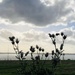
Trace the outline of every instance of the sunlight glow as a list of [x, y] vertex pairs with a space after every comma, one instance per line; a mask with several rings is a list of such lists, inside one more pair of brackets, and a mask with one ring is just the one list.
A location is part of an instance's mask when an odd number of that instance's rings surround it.
[[2, 1], [4, 0], [0, 0], [0, 3], [4, 2]]

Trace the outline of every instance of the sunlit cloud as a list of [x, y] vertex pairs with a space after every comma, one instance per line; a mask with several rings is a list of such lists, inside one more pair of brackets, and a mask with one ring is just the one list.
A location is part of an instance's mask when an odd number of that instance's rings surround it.
[[4, 0], [0, 0], [0, 3], [4, 2], [2, 1]]

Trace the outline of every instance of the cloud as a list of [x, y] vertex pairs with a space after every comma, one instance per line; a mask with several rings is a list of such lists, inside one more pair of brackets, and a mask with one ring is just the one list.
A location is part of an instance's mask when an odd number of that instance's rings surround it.
[[69, 44], [74, 45], [75, 43], [75, 29], [74, 31], [73, 27], [68, 27], [70, 28], [65, 28], [61, 30], [60, 31], [60, 32], [64, 32], [67, 36], [66, 43]]
[[49, 40], [48, 34], [44, 33], [46, 32], [40, 31], [30, 30], [25, 32], [21, 32], [21, 33], [16, 31], [10, 30], [12, 31], [5, 29], [1, 29], [0, 32], [0, 39], [2, 39], [4, 41], [8, 41], [9, 39], [9, 37], [14, 36], [20, 40], [22, 42], [46, 42], [46, 44]]
[[41, 42], [39, 41], [47, 42], [48, 38], [48, 35], [44, 32], [40, 31], [30, 30], [31, 31], [24, 32], [23, 34], [24, 38], [23, 36], [23, 41], [31, 42], [35, 41], [39, 42], [37, 41]]
[[4, 29], [1, 29], [0, 32], [0, 37], [5, 40], [8, 40], [10, 38], [8, 37], [14, 35], [9, 31]]
[[[21, 42], [31, 42], [29, 43], [33, 42], [37, 43], [37, 42], [41, 43], [39, 42], [44, 42], [44, 43], [49, 44], [49, 43], [52, 44], [52, 42], [48, 35], [48, 33], [41, 31], [30, 30], [28, 31], [23, 32], [19, 32], [11, 30], [10, 32], [10, 30], [2, 29], [0, 31], [0, 39], [3, 39], [1, 40], [6, 39], [4, 40], [8, 41], [8, 37], [11, 36], [15, 36], [17, 39], [18, 37]], [[57, 32], [61, 33], [59, 32], [64, 32], [65, 35], [67, 35], [67, 38], [65, 42], [66, 42], [66, 44], [74, 45], [75, 43], [75, 29], [74, 31], [73, 27], [68, 27], [70, 28], [65, 28]], [[58, 44], [62, 42], [61, 38], [62, 39], [61, 37], [57, 37], [57, 42]], [[57, 33], [55, 31], [51, 31], [53, 32], [49, 32], [52, 33]], [[42, 43], [42, 44], [43, 44], [43, 43]]]
[[[70, 27], [61, 29], [58, 31], [52, 31], [49, 33], [54, 34], [64, 32], [65, 35], [67, 35], [67, 39], [65, 41], [66, 44], [73, 45], [75, 44], [75, 30], [74, 26], [72, 26]], [[57, 42], [59, 45], [62, 41], [62, 37], [58, 36], [60, 37], [57, 37]]]
[[[20, 48], [23, 49], [23, 47], [25, 51], [27, 49], [28, 50], [31, 45], [35, 46], [37, 44], [42, 47], [44, 47], [47, 51], [51, 52], [49, 51], [54, 49], [54, 45], [53, 45], [51, 40], [48, 35], [49, 34], [42, 31], [38, 31], [32, 30], [26, 31], [22, 33], [10, 30], [12, 31], [9, 30], [3, 29], [0, 30], [0, 31], [0, 41], [2, 44], [3, 46], [3, 44], [7, 46], [7, 44], [11, 44], [10, 43], [10, 41], [8, 39], [8, 37], [13, 35], [20, 40]], [[74, 31], [73, 27], [69, 28], [62, 29], [61, 31], [58, 32], [64, 32], [67, 36], [67, 40], [66, 38], [64, 49], [69, 50], [65, 52], [67, 52], [71, 51], [71, 46], [74, 51], [75, 47], [74, 48], [75, 41], [75, 29]], [[58, 37], [56, 38], [60, 39], [56, 41], [59, 41], [57, 43], [58, 48], [62, 42], [61, 41], [62, 38]], [[57, 33], [55, 32], [49, 32], [52, 33]], [[9, 41], [9, 43], [7, 42]]]
[[[54, 0], [51, 0], [49, 4], [49, 1], [47, 0], [48, 1], [42, 0], [3, 0], [2, 4], [1, 2], [0, 5], [0, 16], [2, 19], [6, 19], [7, 22], [17, 23], [17, 22], [24, 21], [26, 23], [33, 25], [39, 26], [43, 26], [55, 24], [55, 25], [58, 24], [68, 24], [66, 23], [70, 22], [75, 19], [74, 15], [73, 17], [74, 13], [74, 9], [72, 8], [75, 8], [71, 5], [75, 4], [74, 0], [68, 0], [70, 1], [66, 0], [56, 0], [58, 1]], [[48, 5], [50, 6], [47, 6]]]
[[9, 40], [9, 37], [14, 36], [17, 38], [22, 39], [23, 37], [22, 33], [12, 30], [5, 29], [1, 29], [0, 32], [0, 39], [1, 39], [6, 42], [7, 41]]

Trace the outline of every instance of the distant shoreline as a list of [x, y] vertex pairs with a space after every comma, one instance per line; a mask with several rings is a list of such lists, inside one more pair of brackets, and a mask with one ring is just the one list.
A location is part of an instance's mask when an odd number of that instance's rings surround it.
[[[7, 53], [3, 52], [0, 52], [0, 60], [17, 60], [16, 56], [15, 58], [16, 54], [11, 52], [12, 53], [5, 52]], [[73, 53], [65, 53], [64, 58], [64, 60], [69, 60], [67, 59], [74, 60], [75, 60], [75, 54]], [[52, 59], [51, 54], [50, 52], [49, 54], [49, 58], [48, 56], [47, 60], [51, 60]], [[28, 56], [27, 55], [26, 60], [31, 60], [30, 55], [29, 53]], [[61, 57], [61, 60], [63, 60], [63, 54]], [[36, 53], [34, 53], [34, 58], [36, 55]], [[42, 54], [42, 53], [41, 52], [41, 54]], [[44, 59], [44, 58], [43, 57], [43, 59]]]

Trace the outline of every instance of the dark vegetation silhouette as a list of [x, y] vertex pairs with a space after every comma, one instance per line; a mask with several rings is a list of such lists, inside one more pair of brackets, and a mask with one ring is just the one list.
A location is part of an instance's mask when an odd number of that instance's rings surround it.
[[[63, 52], [64, 50], [63, 49], [64, 45], [64, 41], [65, 41], [67, 37], [62, 31], [61, 33], [51, 34], [49, 32], [49, 37], [50, 37], [55, 48], [55, 50], [52, 50], [51, 55], [52, 53], [52, 60], [51, 61], [52, 63], [50, 68], [46, 67], [46, 61], [47, 63], [46, 59], [50, 56], [49, 55], [48, 51], [47, 53], [44, 53], [45, 50], [43, 50], [45, 49], [37, 45], [35, 47], [33, 46], [30, 47], [30, 51], [25, 52], [27, 53], [22, 52], [22, 50], [19, 50], [19, 45], [18, 47], [19, 41], [19, 40], [13, 36], [8, 38], [10, 39], [10, 40], [13, 46], [13, 48], [17, 56], [15, 57], [19, 60], [20, 66], [20, 67], [17, 71], [17, 75], [55, 75], [55, 72], [57, 68], [57, 66], [60, 62], [60, 58], [62, 54], [63, 56]], [[62, 38], [62, 42], [61, 42], [59, 50], [57, 47], [57, 40], [56, 42], [57, 36], [61, 36]], [[25, 57], [29, 54], [30, 52], [31, 58], [30, 63], [26, 63], [28, 62]], [[34, 55], [36, 50], [37, 53], [35, 57]], [[42, 56], [41, 54], [42, 52]]]
[[[62, 54], [63, 56], [63, 53], [64, 49], [63, 51], [64, 43], [65, 39], [66, 41], [67, 35], [65, 35], [62, 31], [59, 35], [59, 33], [54, 34], [50, 34], [49, 32], [49, 37], [50, 37], [55, 48], [55, 50], [52, 50], [52, 72], [54, 73], [57, 67], [58, 63], [60, 63], [60, 58]], [[56, 42], [57, 36], [59, 36], [60, 35], [62, 37], [62, 41], [60, 45], [60, 46], [59, 50], [57, 46], [57, 40]]]

